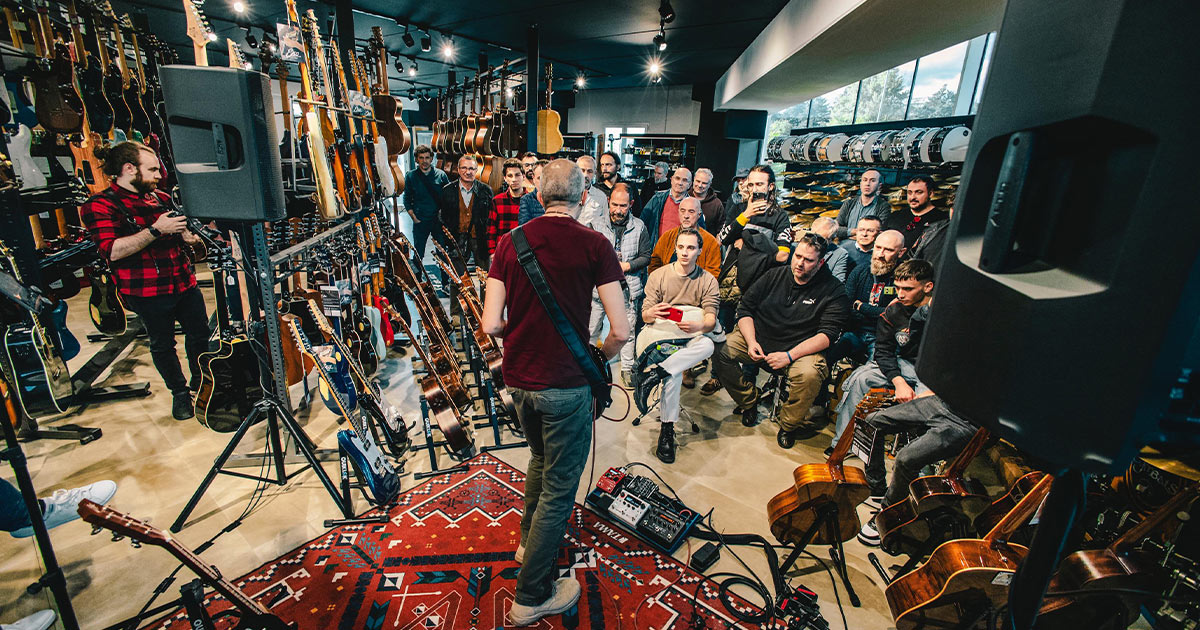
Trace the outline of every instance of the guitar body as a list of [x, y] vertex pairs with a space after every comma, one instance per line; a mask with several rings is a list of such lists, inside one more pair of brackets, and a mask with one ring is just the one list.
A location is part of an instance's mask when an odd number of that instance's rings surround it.
[[129, 108], [131, 113], [131, 127], [145, 137], [152, 133], [152, 129], [149, 117], [142, 103], [140, 86], [136, 78], [131, 78], [129, 85], [125, 88], [124, 93], [125, 101]]
[[132, 113], [129, 106], [124, 97], [124, 85], [120, 69], [115, 62], [110, 62], [109, 67], [104, 79], [104, 93], [113, 112], [113, 127], [124, 132], [130, 132], [132, 119]]
[[430, 413], [442, 433], [449, 448], [453, 451], [459, 451], [471, 448], [474, 443], [473, 438], [468, 433], [465, 422], [454, 403], [442, 390], [435, 375], [426, 375], [421, 380], [421, 386], [422, 394], [430, 408]]
[[[778, 494], [769, 501], [767, 508], [772, 534], [781, 542], [796, 541], [803, 535], [816, 519], [817, 507], [828, 502], [836, 503], [838, 510], [838, 536], [843, 543], [856, 536], [861, 526], [855, 508], [871, 495], [863, 470], [853, 467], [845, 467], [838, 473], [825, 463], [800, 465], [793, 472], [794, 486]], [[819, 529], [812, 541], [817, 544], [831, 544], [835, 542], [827, 528]]]
[[994, 501], [975, 518], [974, 524], [976, 532], [983, 533], [990, 531], [1008, 512], [1012, 510], [1023, 497], [1030, 492], [1045, 475], [1045, 472], [1035, 471], [1026, 474], [1015, 481], [1007, 493]]
[[29, 94], [25, 87], [26, 83], [21, 79], [11, 79], [7, 78], [4, 80], [5, 94], [4, 101], [10, 111], [10, 120], [4, 124], [24, 125], [31, 128], [39, 124], [38, 118]]
[[57, 133], [71, 133], [79, 130], [83, 121], [83, 103], [73, 86], [73, 74], [70, 60], [66, 56], [66, 48], [61, 43], [56, 46], [61, 50], [61, 56], [51, 61], [41, 61], [49, 66], [32, 73], [30, 80], [34, 94], [34, 107], [38, 120], [45, 129]]
[[[1076, 551], [1063, 559], [1047, 590], [1052, 591], [1068, 591], [1098, 589], [1129, 589], [1156, 592], [1161, 586], [1153, 575], [1154, 565], [1109, 549]], [[1126, 628], [1140, 617], [1141, 599], [1105, 593], [1091, 596], [1051, 597], [1044, 599], [1034, 627], [1043, 630], [1062, 628]], [[1104, 626], [1105, 621], [1113, 625]]]
[[91, 194], [97, 194], [108, 188], [110, 184], [108, 177], [104, 174], [101, 161], [95, 157], [94, 150], [103, 144], [103, 138], [93, 130], [89, 133], [83, 134], [68, 143], [75, 167], [75, 175], [80, 179]]
[[409, 150], [410, 134], [402, 119], [402, 111], [399, 101], [394, 97], [388, 94], [374, 94], [371, 99], [380, 137], [385, 139], [390, 155], [401, 155]]
[[91, 286], [91, 294], [89, 298], [89, 314], [98, 331], [109, 336], [123, 335], [127, 328], [126, 312], [110, 273], [107, 269], [99, 269], [89, 268], [88, 274]]
[[106, 134], [112, 129], [114, 122], [114, 115], [112, 107], [105, 96], [104, 89], [105, 72], [94, 58], [83, 71], [78, 73], [79, 77], [80, 95], [84, 104], [88, 124], [92, 131], [102, 135]]
[[1012, 576], [1028, 552], [1026, 548], [1019, 545], [989, 542], [981, 539], [963, 539], [947, 542], [938, 547], [924, 565], [890, 583], [884, 592], [896, 625], [896, 630], [914, 630], [932, 627], [953, 627], [961, 622], [967, 608], [978, 603], [980, 610], [989, 602], [997, 607], [1007, 601]]
[[[393, 466], [385, 457], [373, 440], [369, 430], [341, 430], [337, 432], [338, 445], [346, 451], [352, 463], [359, 473], [359, 477], [364, 477], [376, 505], [382, 505], [392, 502], [398, 495], [401, 489], [399, 479]], [[363, 421], [357, 425], [366, 425]]]
[[51, 312], [50, 317], [52, 321], [59, 340], [60, 355], [64, 361], [68, 361], [78, 355], [81, 349], [80, 343], [71, 332], [67, 326], [66, 319], [68, 307], [64, 300], [60, 300]]
[[311, 168], [316, 186], [314, 198], [322, 219], [331, 220], [340, 217], [343, 213], [343, 206], [339, 204], [340, 200], [336, 191], [330, 165], [327, 159], [325, 142], [318, 117], [315, 112], [309, 112], [305, 114], [306, 130], [303, 147], [307, 149], [311, 163]]
[[202, 368], [201, 385], [195, 400], [195, 414], [201, 424], [219, 433], [234, 432], [250, 413], [253, 404], [265, 396], [260, 380], [259, 363], [248, 338], [240, 336], [227, 340], [223, 339], [216, 351], [201, 355], [199, 362]]
[[318, 388], [319, 396], [327, 409], [341, 416], [343, 408], [347, 414], [357, 409], [358, 392], [349, 373], [350, 369], [345, 358], [337, 348], [330, 346], [326, 352], [317, 352], [316, 355], [320, 362], [324, 378], [319, 381]]
[[378, 183], [380, 191], [383, 196], [390, 197], [397, 194], [396, 183], [392, 167], [392, 163], [389, 159], [388, 153], [388, 146], [385, 139], [381, 135], [372, 146], [372, 158], [375, 169], [379, 177]]
[[5, 349], [14, 382], [12, 388], [26, 415], [35, 419], [68, 411], [75, 405], [73, 386], [69, 370], [44, 327], [25, 323], [9, 325], [5, 334]]
[[362, 309], [369, 324], [369, 340], [377, 358], [381, 358], [386, 356], [388, 345], [382, 333], [383, 318], [379, 309], [374, 306], [363, 305]]
[[538, 131], [537, 142], [537, 153], [552, 154], [561, 150], [564, 144], [564, 139], [560, 130], [561, 118], [558, 112], [551, 109], [545, 109], [537, 111], [537, 127]]
[[380, 335], [384, 343], [384, 351], [380, 356], [386, 356], [386, 350], [395, 342], [395, 333], [391, 321], [392, 318], [388, 315], [390, 308], [390, 304], [387, 299], [379, 296], [373, 296], [373, 308], [380, 316], [379, 329]]
[[906, 554], [914, 555], [929, 547], [931, 538], [939, 528], [930, 526], [930, 518], [936, 517], [949, 519], [964, 537], [970, 531], [971, 523], [990, 503], [986, 490], [976, 479], [951, 479], [941, 475], [931, 475], [918, 478], [910, 484], [910, 495], [907, 500], [891, 505], [880, 511], [876, 518], [876, 525], [881, 537], [881, 549], [892, 555]]
[[31, 156], [32, 132], [29, 127], [21, 124], [17, 132], [10, 137], [8, 146], [9, 156], [16, 174], [21, 182], [20, 189], [39, 188], [47, 185], [47, 179]]

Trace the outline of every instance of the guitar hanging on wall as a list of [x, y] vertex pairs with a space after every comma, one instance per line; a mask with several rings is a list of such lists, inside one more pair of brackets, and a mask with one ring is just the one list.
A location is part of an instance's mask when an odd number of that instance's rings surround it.
[[537, 110], [537, 152], [541, 154], [554, 154], [561, 150], [564, 144], [564, 139], [560, 130], [561, 120], [560, 114], [551, 108], [551, 101], [553, 92], [552, 87], [553, 78], [552, 71], [552, 64], [546, 64], [546, 108]]

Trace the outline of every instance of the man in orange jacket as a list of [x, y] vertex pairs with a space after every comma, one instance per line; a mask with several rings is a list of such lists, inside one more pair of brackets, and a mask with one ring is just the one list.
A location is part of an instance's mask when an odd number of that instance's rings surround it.
[[694, 197], [687, 197], [679, 203], [680, 227], [670, 229], [659, 237], [652, 251], [647, 273], [651, 273], [658, 268], [674, 261], [676, 240], [681, 228], [696, 228], [702, 238], [701, 250], [696, 262], [699, 267], [708, 272], [715, 278], [719, 276], [721, 263], [720, 243], [712, 234], [698, 226], [701, 214], [701, 201]]

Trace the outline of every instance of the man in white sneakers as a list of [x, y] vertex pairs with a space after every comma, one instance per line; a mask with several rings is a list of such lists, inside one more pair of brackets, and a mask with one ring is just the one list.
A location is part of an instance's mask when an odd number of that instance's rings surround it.
[[[39, 499], [39, 504], [47, 530], [79, 518], [77, 511], [78, 504], [85, 498], [104, 506], [117, 491], [117, 483], [106, 480], [68, 490], [62, 489], [56, 491], [50, 496]], [[6, 480], [0, 479], [0, 530], [9, 532], [14, 538], [27, 538], [34, 534], [30, 515], [19, 490]]]
[[56, 619], [56, 613], [52, 610], [48, 609], [44, 609], [23, 618], [11, 624], [0, 624], [0, 630], [49, 630], [53, 625]]

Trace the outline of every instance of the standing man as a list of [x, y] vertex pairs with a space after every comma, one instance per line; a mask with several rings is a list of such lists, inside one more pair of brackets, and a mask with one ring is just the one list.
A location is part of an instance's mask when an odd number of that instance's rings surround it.
[[593, 157], [585, 155], [577, 158], [576, 163], [583, 173], [585, 180], [586, 199], [580, 217], [580, 222], [586, 225], [595, 219], [600, 218], [608, 212], [608, 196], [594, 185], [596, 173], [596, 162]]
[[693, 336], [686, 344], [655, 366], [640, 391], [648, 391], [657, 383], [661, 383], [660, 414], [661, 427], [656, 454], [659, 460], [669, 464], [674, 462], [677, 448], [674, 429], [680, 413], [680, 394], [684, 376], [689, 370], [711, 356], [714, 351], [714, 341], [705, 335], [716, 327], [719, 289], [715, 278], [695, 264], [701, 248], [701, 235], [696, 228], [689, 227], [680, 229], [675, 240], [674, 262], [651, 273], [647, 283], [645, 304], [640, 314], [647, 325], [671, 325], [667, 320], [671, 309], [680, 306], [701, 307], [703, 316], [701, 321], [680, 321], [673, 324], [685, 335]]
[[[525, 486], [525, 508], [521, 524], [521, 542], [514, 556], [522, 564], [515, 588], [515, 599], [507, 618], [515, 626], [530, 626], [544, 617], [565, 612], [579, 599], [580, 583], [569, 577], [556, 579], [555, 562], [574, 503], [574, 498], [588, 457], [592, 423], [592, 394], [581, 368], [555, 331], [555, 327], [516, 256], [510, 233], [501, 237], [488, 278], [482, 324], [486, 333], [504, 337], [503, 373], [531, 451]], [[582, 172], [571, 161], [560, 158], [547, 165], [539, 193], [546, 215], [521, 227], [561, 309], [580, 339], [585, 338], [592, 291], [595, 287], [612, 327], [601, 349], [606, 357], [613, 358], [630, 337], [620, 282], [623, 275], [611, 244], [595, 231], [577, 222], [584, 193]]]
[[486, 270], [488, 263], [487, 239], [489, 218], [493, 213], [492, 199], [494, 195], [489, 187], [476, 179], [477, 164], [474, 155], [464, 155], [457, 161], [458, 180], [443, 187], [440, 200], [441, 220], [455, 240], [465, 260], [474, 254], [477, 267]]
[[[611, 196], [613, 190], [616, 184], [626, 181], [620, 174], [621, 161], [619, 155], [613, 151], [605, 151], [599, 159], [599, 174], [595, 186], [607, 196]], [[633, 216], [640, 218], [642, 208], [638, 197], [636, 193], [631, 200], [631, 212]]]
[[[177, 421], [194, 417], [191, 389], [198, 389], [201, 376], [198, 357], [208, 350], [209, 328], [204, 299], [198, 287], [190, 255], [190, 245], [200, 243], [200, 238], [187, 230], [187, 216], [167, 214], [174, 206], [167, 194], [156, 189], [162, 177], [157, 153], [138, 142], [121, 142], [112, 147], [101, 157], [104, 171], [114, 182], [109, 188], [91, 197], [80, 209], [81, 221], [97, 244], [99, 256], [109, 261], [115, 283], [125, 305], [139, 315], [147, 333], [152, 361], [172, 396], [172, 415]], [[185, 379], [176, 351], [175, 328], [176, 320], [183, 330], [191, 380]]]
[[798, 241], [789, 266], [772, 269], [755, 282], [743, 296], [738, 309], [737, 329], [728, 334], [726, 341], [714, 355], [714, 372], [741, 411], [743, 426], [758, 425], [758, 389], [745, 376], [739, 364], [751, 362], [764, 365], [786, 375], [788, 383], [787, 401], [779, 412], [777, 442], [782, 448], [791, 448], [796, 440], [815, 436], [820, 427], [805, 423], [807, 413], [829, 371], [823, 353], [840, 334], [848, 313], [848, 302], [844, 289], [822, 263], [827, 242], [818, 235], [806, 233]]
[[522, 196], [519, 205], [518, 225], [523, 225], [529, 221], [544, 214], [544, 209], [537, 195], [537, 191], [540, 184], [543, 171], [543, 166], [535, 163], [531, 171], [531, 175], [527, 175], [525, 182], [526, 190], [529, 190], [532, 184], [532, 191]]
[[668, 176], [670, 172], [670, 167], [668, 163], [664, 161], [659, 161], [654, 164], [654, 175], [652, 180], [648, 179], [644, 182], [640, 199], [642, 207], [645, 208], [649, 202], [649, 200], [659, 192], [669, 189], [671, 185], [668, 180]]
[[659, 268], [669, 264], [673, 261], [677, 250], [676, 241], [679, 233], [685, 229], [695, 229], [701, 237], [701, 248], [696, 257], [695, 263], [715, 278], [719, 275], [721, 262], [720, 244], [716, 237], [698, 225], [702, 220], [701, 204], [696, 197], [687, 197], [681, 201], [678, 207], [678, 220], [679, 226], [671, 229], [658, 238], [651, 253], [648, 270], [651, 274]]
[[449, 183], [448, 175], [443, 171], [433, 166], [433, 153], [429, 145], [419, 145], [414, 152], [418, 167], [409, 171], [405, 175], [406, 186], [403, 195], [403, 203], [413, 222], [413, 243], [418, 261], [424, 257], [427, 241], [431, 234], [440, 234], [439, 206], [442, 189]]
[[[624, 279], [625, 308], [629, 327], [633, 329], [643, 294], [643, 272], [650, 260], [652, 239], [641, 220], [630, 215], [630, 201], [632, 197], [632, 186], [620, 182], [614, 189], [609, 201], [608, 212], [593, 219], [587, 225], [601, 234], [610, 244], [617, 256]], [[603, 326], [605, 311], [598, 294], [594, 293], [589, 324], [591, 343], [597, 343]], [[625, 383], [629, 383], [635, 360], [635, 345], [631, 341], [621, 348], [621, 373]]]
[[699, 168], [695, 174], [692, 189], [692, 195], [700, 201], [705, 226], [710, 227], [716, 232], [724, 225], [724, 204], [718, 195], [716, 190], [712, 189], [713, 173], [709, 168]]
[[505, 234], [518, 225], [520, 200], [523, 195], [524, 185], [524, 177], [521, 164], [518, 160], [510, 158], [503, 162], [503, 177], [506, 185], [506, 189], [493, 197], [493, 212], [488, 224], [488, 247], [489, 259], [493, 255], [499, 237]]
[[533, 177], [533, 170], [540, 163], [536, 153], [532, 152], [526, 152], [520, 156], [520, 160], [525, 178], [525, 192], [527, 193], [535, 191], [536, 187], [531, 185], [531, 181]]
[[[687, 198], [691, 190], [692, 175], [689, 169], [679, 168], [672, 175], [669, 189], [656, 193], [645, 205], [641, 218], [655, 239], [674, 228], [679, 226], [678, 208], [683, 199]], [[702, 218], [699, 225], [704, 226]]]
[[843, 201], [837, 216], [837, 229], [836, 238], [843, 241], [854, 237], [855, 230], [860, 220], [865, 216], [887, 217], [891, 212], [891, 208], [886, 198], [879, 194], [881, 186], [881, 177], [880, 172], [874, 169], [868, 169], [861, 174], [859, 194]]
[[868, 215], [859, 219], [852, 237], [843, 241], [839, 246], [848, 252], [848, 271], [847, 275], [859, 266], [869, 264], [873, 251], [874, 243], [881, 230], [882, 221], [874, 215]]
[[950, 215], [945, 211], [934, 208], [931, 198], [933, 180], [925, 175], [918, 175], [909, 182], [906, 190], [909, 209], [889, 214], [884, 222], [884, 230], [895, 230], [903, 234], [905, 248], [912, 248], [930, 224], [949, 219]]

